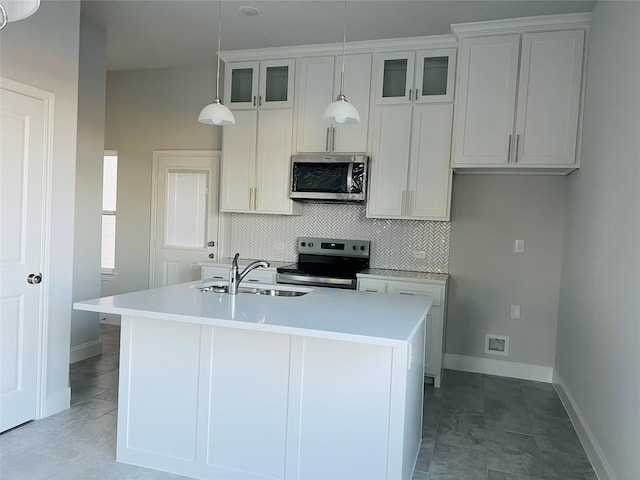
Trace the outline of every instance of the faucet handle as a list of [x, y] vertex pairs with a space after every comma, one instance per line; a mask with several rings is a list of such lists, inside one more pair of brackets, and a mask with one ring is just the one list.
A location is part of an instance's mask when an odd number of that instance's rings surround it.
[[239, 253], [236, 253], [233, 259], [232, 263], [232, 267], [238, 268], [238, 263]]

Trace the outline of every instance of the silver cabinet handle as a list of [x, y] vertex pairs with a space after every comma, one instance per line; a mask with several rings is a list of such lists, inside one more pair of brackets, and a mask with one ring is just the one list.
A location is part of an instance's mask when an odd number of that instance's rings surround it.
[[507, 163], [510, 163], [511, 161], [511, 150], [512, 138], [512, 134], [509, 134], [508, 139], [508, 150]]
[[407, 200], [406, 216], [410, 216], [412, 211], [413, 195], [414, 192], [412, 191], [408, 191]]
[[330, 129], [331, 128], [327, 127], [326, 132], [326, 138], [325, 151], [329, 152], [329, 141]]
[[254, 94], [253, 99], [253, 106], [256, 106], [256, 97]]
[[418, 101], [419, 94], [419, 90], [417, 87], [415, 90], [415, 101]]
[[519, 142], [520, 136], [518, 133], [516, 136], [516, 141], [515, 152], [514, 159], [515, 157], [514, 163], [517, 163], [518, 161]]
[[332, 127], [331, 146], [331, 150], [334, 151], [335, 151], [335, 135], [336, 131], [335, 127]]
[[27, 280], [28, 283], [31, 284], [37, 284], [41, 283], [42, 279], [42, 275], [41, 273], [35, 274], [31, 273], [33, 274], [28, 275]]
[[412, 99], [412, 89], [409, 89], [409, 101], [413, 100]]
[[258, 98], [258, 105], [261, 106], [262, 104], [262, 98], [261, 94]]
[[254, 197], [253, 188], [250, 188], [250, 195], [249, 210], [253, 210], [254, 208]]
[[404, 191], [402, 192], [401, 209], [401, 214], [399, 215], [403, 216], [405, 215], [406, 203], [406, 191]]
[[258, 208], [257, 201], [258, 203], [258, 187], [254, 188], [254, 210], [257, 210]]

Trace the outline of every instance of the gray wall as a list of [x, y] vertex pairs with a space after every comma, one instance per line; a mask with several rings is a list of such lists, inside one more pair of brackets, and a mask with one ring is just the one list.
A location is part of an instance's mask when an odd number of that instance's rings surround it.
[[618, 479], [636, 479], [640, 473], [640, 315], [640, 71], [640, 4], [635, 2], [598, 2], [593, 12], [588, 67], [584, 122], [584, 135], [581, 171], [569, 178], [569, 203], [560, 298], [556, 362], [556, 371], [564, 383]]
[[[497, 359], [553, 367], [554, 361], [561, 259], [566, 206], [566, 189], [567, 177], [545, 176], [474, 175], [454, 175], [451, 227], [450, 266], [451, 281], [449, 291], [446, 353]], [[509, 357], [484, 355], [484, 342], [486, 333], [510, 336]], [[521, 305], [521, 320], [510, 319], [510, 305]], [[514, 253], [514, 239], [525, 239], [525, 252], [521, 254]]]
[[109, 295], [139, 290], [148, 288], [150, 213], [153, 149], [221, 149], [220, 127], [204, 125], [197, 122], [198, 113], [206, 104], [210, 103], [215, 93], [215, 66], [176, 69], [112, 72], [107, 75], [107, 101], [105, 146], [106, 150], [117, 150], [119, 155], [117, 204], [116, 259], [115, 269], [117, 274], [115, 281], [102, 281], [101, 295]]
[[[74, 240], [74, 258], [73, 301], [83, 300], [100, 297], [102, 183], [104, 140], [106, 74], [106, 31], [82, 18], [80, 28], [79, 72], [78, 99], [78, 132], [76, 174], [76, 197], [75, 206], [76, 218]], [[95, 354], [97, 350], [82, 350], [93, 342], [99, 342], [99, 314], [73, 310], [71, 320], [71, 361], [75, 357], [80, 360], [91, 354]]]
[[8, 25], [2, 32], [2, 40], [0, 44], [0, 72], [2, 76], [54, 93], [54, 129], [52, 146], [50, 231], [47, 246], [51, 254], [49, 266], [45, 265], [43, 285], [48, 285], [49, 297], [45, 304], [48, 321], [46, 330], [47, 340], [47, 369], [45, 382], [46, 390], [46, 414], [52, 414], [69, 406], [68, 375], [73, 264], [75, 173], [76, 156], [78, 93], [78, 68], [80, 1], [42, 1], [39, 10], [29, 18]]

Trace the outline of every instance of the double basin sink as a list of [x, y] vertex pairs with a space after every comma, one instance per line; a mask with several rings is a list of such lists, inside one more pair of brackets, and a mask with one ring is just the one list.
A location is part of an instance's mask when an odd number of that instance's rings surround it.
[[[244, 294], [259, 295], [277, 297], [297, 297], [305, 295], [311, 291], [310, 289], [299, 289], [279, 288], [264, 285], [266, 286], [242, 286], [238, 287], [238, 294]], [[228, 294], [228, 285], [220, 283], [212, 283], [210, 284], [202, 284], [191, 286], [202, 292], [211, 292], [215, 293]]]

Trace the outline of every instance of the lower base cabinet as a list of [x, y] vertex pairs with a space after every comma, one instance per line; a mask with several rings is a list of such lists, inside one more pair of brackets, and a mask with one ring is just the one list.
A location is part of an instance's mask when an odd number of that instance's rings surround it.
[[410, 279], [403, 277], [393, 277], [381, 278], [377, 276], [364, 275], [358, 275], [358, 290], [369, 292], [408, 295], [428, 295], [433, 297], [433, 303], [426, 320], [425, 350], [424, 361], [424, 375], [433, 378], [435, 387], [440, 387], [442, 375], [446, 324], [446, 297], [448, 281], [440, 281], [434, 282], [422, 279]]

